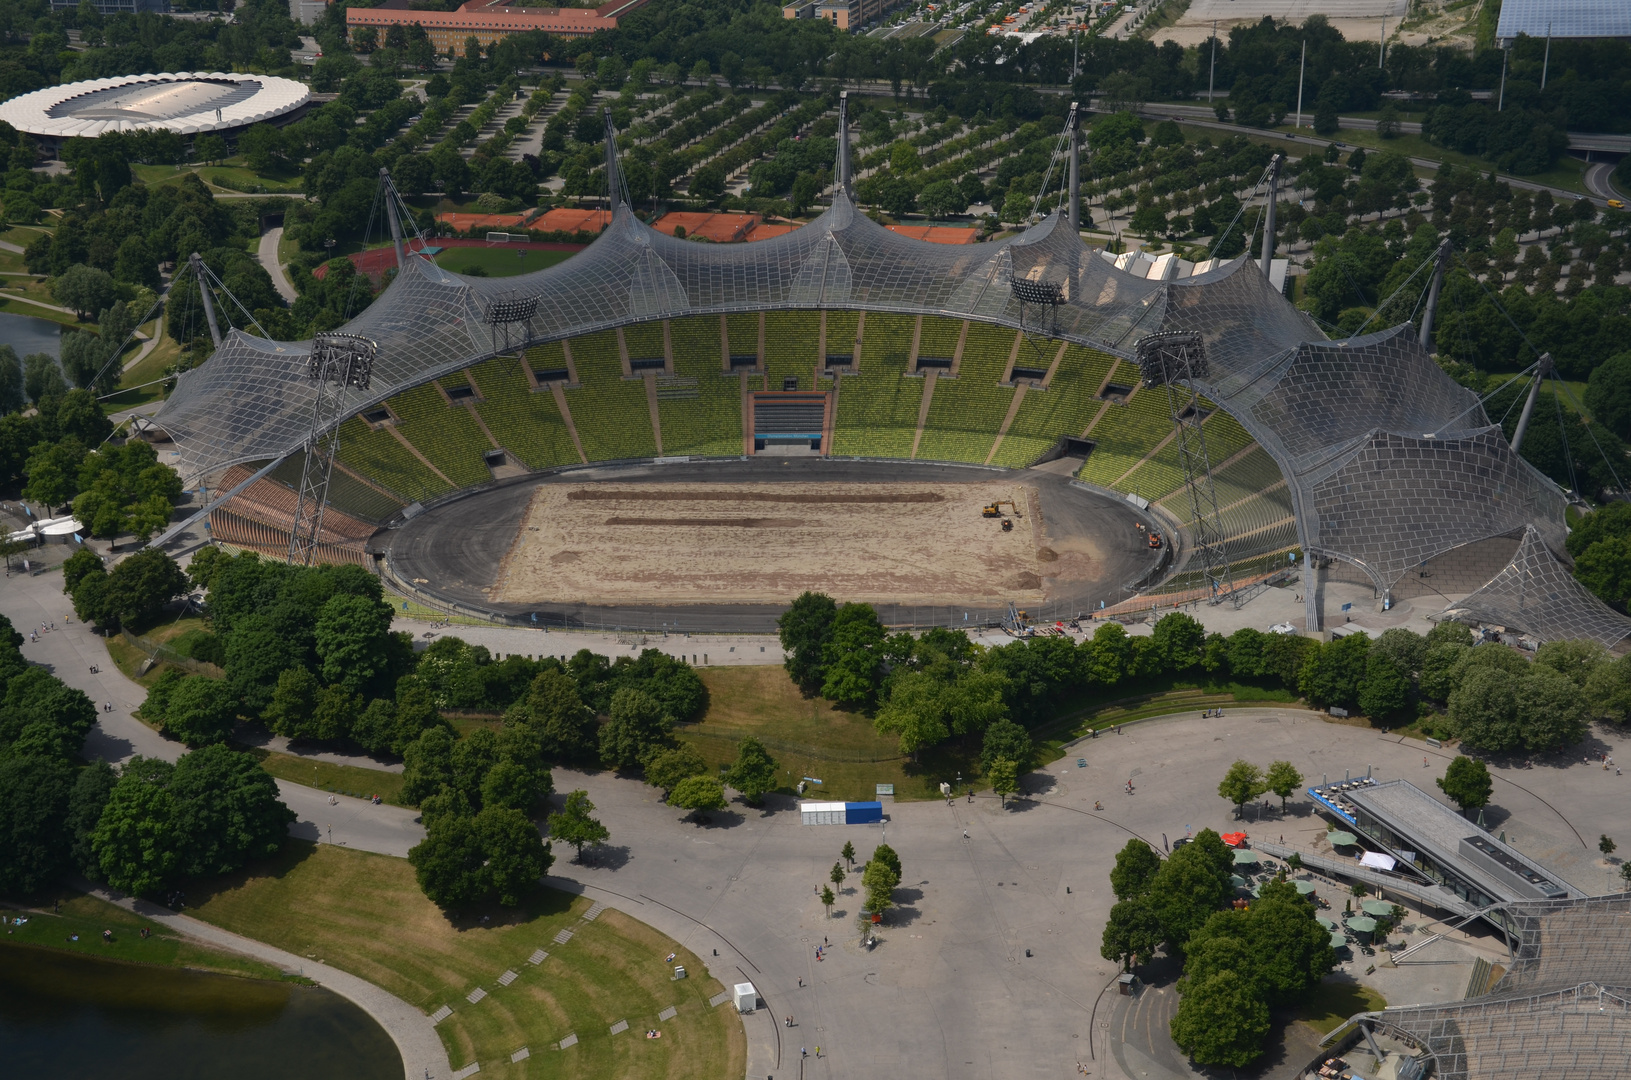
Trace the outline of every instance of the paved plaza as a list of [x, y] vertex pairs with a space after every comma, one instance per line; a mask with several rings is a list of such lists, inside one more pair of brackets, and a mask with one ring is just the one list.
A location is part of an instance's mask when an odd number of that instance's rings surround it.
[[[884, 826], [803, 827], [790, 799], [772, 800], [762, 812], [737, 805], [706, 826], [687, 822], [647, 785], [611, 774], [555, 771], [556, 790], [588, 789], [611, 833], [611, 844], [582, 866], [558, 850], [551, 885], [592, 895], [669, 934], [706, 959], [722, 982], [753, 981], [765, 1006], [746, 1018], [750, 1077], [797, 1075], [799, 1048], [822, 1050], [802, 1066], [807, 1079], [850, 1077], [872, 1070], [963, 1078], [1074, 1074], [1079, 1061], [1095, 1075], [1141, 1080], [1189, 1075], [1163, 1032], [1174, 1001], [1170, 983], [1157, 982], [1139, 998], [1119, 998], [1111, 986], [1117, 970], [1098, 956], [1114, 854], [1134, 835], [1159, 848], [1195, 830], [1243, 827], [1259, 838], [1309, 843], [1325, 829], [1303, 796], [1283, 818], [1269, 801], [1250, 808], [1242, 827], [1215, 789], [1234, 759], [1293, 761], [1310, 783], [1365, 773], [1409, 780], [1430, 793], [1454, 753], [1297, 709], [1240, 709], [1206, 720], [1194, 714], [1140, 722], [1080, 743], [1025, 780], [1026, 797], [1002, 807], [996, 798], [889, 805]], [[1598, 726], [1585, 747], [1522, 767], [1493, 766], [1496, 790], [1485, 820], [1517, 847], [1589, 894], [1610, 890], [1615, 869], [1597, 857], [1597, 835], [1623, 833], [1631, 815], [1631, 781], [1580, 759], [1621, 752], [1622, 733]], [[59, 629], [24, 646], [25, 654], [100, 701], [114, 702], [87, 741], [86, 754], [120, 761], [137, 752], [173, 758], [182, 750], [129, 715], [144, 693], [118, 672], [88, 629], [67, 619], [57, 574], [7, 579], [0, 607], [20, 629], [55, 620]], [[357, 847], [401, 857], [422, 835], [413, 811], [343, 798], [331, 806], [325, 792], [280, 782], [302, 837]], [[1336, 978], [1360, 978], [1396, 1004], [1460, 998], [1473, 957], [1504, 958], [1498, 939], [1474, 929], [1429, 947], [1418, 964], [1364, 974], [1368, 960], [1346, 965]], [[846, 839], [864, 856], [886, 838], [904, 863], [904, 881], [874, 950], [859, 946], [859, 874], [850, 875], [829, 919], [817, 894]], [[1292, 1069], [1303, 1060], [1287, 1051], [1279, 1065]], [[814, 953], [825, 938], [833, 944], [821, 960]]]

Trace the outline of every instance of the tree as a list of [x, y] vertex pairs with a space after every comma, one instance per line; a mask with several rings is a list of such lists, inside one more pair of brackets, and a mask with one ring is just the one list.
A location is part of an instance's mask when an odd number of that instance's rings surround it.
[[1357, 703], [1361, 713], [1378, 720], [1391, 720], [1401, 715], [1409, 703], [1411, 683], [1409, 678], [1392, 657], [1372, 648], [1366, 659], [1365, 676], [1360, 685]]
[[445, 909], [455, 910], [481, 900], [484, 890], [482, 876], [486, 855], [474, 818], [459, 814], [445, 814], [427, 823], [426, 838], [410, 850], [408, 857], [422, 891], [432, 902]]
[[825, 886], [821, 890], [820, 898], [830, 919], [831, 913], [836, 897], [831, 887]]
[[23, 356], [24, 392], [29, 401], [37, 405], [49, 398], [63, 398], [69, 389], [56, 359], [47, 353], [36, 353]]
[[604, 843], [609, 837], [609, 832], [603, 824], [592, 816], [595, 809], [586, 792], [580, 789], [570, 792], [562, 809], [549, 817], [549, 834], [552, 839], [573, 845], [577, 853], [575, 861], [581, 862], [582, 849], [586, 844], [592, 847]]
[[115, 889], [140, 896], [154, 893], [167, 883], [181, 863], [186, 841], [177, 820], [176, 801], [167, 788], [174, 768], [170, 763], [137, 755], [124, 765], [90, 841], [104, 880]]
[[845, 875], [845, 870], [841, 863], [835, 861], [829, 875], [829, 879], [833, 885], [841, 890]]
[[22, 410], [25, 403], [23, 368], [21, 360], [11, 345], [0, 343], [0, 416]]
[[475, 817], [477, 833], [485, 858], [482, 882], [484, 893], [503, 906], [513, 907], [519, 905], [524, 895], [534, 888], [553, 862], [550, 845], [543, 840], [533, 822], [520, 810], [488, 805]]
[[[225, 675], [248, 715], [259, 715], [271, 730], [278, 734], [294, 736], [315, 706], [317, 679], [302, 663], [305, 659], [294, 640], [263, 614], [253, 613], [236, 622], [223, 645]], [[295, 680], [285, 687], [285, 679]]]
[[199, 137], [195, 142], [195, 155], [199, 160], [209, 163], [217, 162], [229, 156], [229, 149], [224, 139], [220, 136], [212, 134], [207, 134]]
[[823, 650], [825, 673], [821, 694], [841, 706], [862, 707], [874, 701], [879, 686], [882, 662], [881, 647], [887, 634], [870, 604], [846, 603], [835, 613], [830, 637]]
[[682, 781], [708, 772], [708, 767], [698, 751], [689, 745], [684, 745], [658, 753], [645, 762], [646, 782], [668, 794]]
[[314, 638], [320, 673], [325, 682], [342, 684], [351, 692], [360, 692], [386, 672], [390, 662], [390, 627], [392, 613], [389, 605], [371, 597], [338, 593], [327, 600], [320, 611], [314, 630]]
[[1371, 644], [1367, 635], [1352, 634], [1316, 647], [1309, 654], [1298, 675], [1298, 688], [1318, 707], [1337, 705], [1350, 708], [1356, 707], [1359, 693], [1367, 672], [1367, 654]]
[[1171, 1033], [1175, 1044], [1198, 1064], [1244, 1067], [1261, 1055], [1270, 1024], [1268, 1007], [1248, 981], [1235, 972], [1226, 970], [1217, 973], [1190, 988], [1189, 992], [1181, 996], [1178, 1008], [1171, 1022]]
[[680, 782], [668, 796], [668, 804], [697, 814], [726, 809], [727, 804], [722, 786], [719, 780], [711, 776], [692, 776]]
[[1164, 861], [1147, 894], [1156, 912], [1163, 939], [1171, 950], [1183, 950], [1190, 937], [1215, 912], [1226, 906], [1232, 894], [1233, 855], [1215, 831], [1203, 828], [1189, 844], [1179, 849]]
[[1122, 964], [1125, 971], [1130, 971], [1133, 963], [1145, 964], [1150, 961], [1164, 938], [1154, 907], [1146, 896], [1119, 900], [1112, 908], [1101, 939], [1101, 957]]
[[50, 885], [69, 865], [69, 846], [72, 838], [64, 826], [74, 783], [74, 771], [66, 761], [54, 756], [17, 755], [0, 759], [0, 894], [11, 896], [32, 896]]
[[655, 698], [641, 690], [626, 688], [616, 691], [611, 700], [609, 722], [600, 729], [599, 737], [601, 762], [606, 766], [621, 769], [632, 769], [649, 756], [667, 745], [673, 722]]
[[725, 781], [742, 795], [743, 799], [750, 805], [756, 806], [761, 803], [765, 794], [775, 788], [779, 764], [758, 740], [750, 736], [744, 739], [739, 747], [737, 758], [726, 774]]
[[1616, 844], [1610, 837], [1601, 833], [1598, 846], [1600, 851], [1606, 860], [1616, 849]]
[[1253, 799], [1268, 789], [1260, 769], [1254, 764], [1238, 759], [1230, 767], [1218, 787], [1218, 794], [1237, 806], [1237, 818], [1243, 816], [1244, 803]]
[[70, 844], [68, 856], [71, 868], [93, 880], [100, 880], [101, 872], [92, 844], [92, 837], [104, 809], [118, 780], [118, 775], [107, 762], [99, 759], [80, 771], [73, 784], [64, 821]]
[[968, 201], [957, 183], [949, 179], [944, 179], [927, 184], [918, 194], [917, 201], [920, 211], [933, 218], [943, 218], [964, 213], [968, 206]]
[[1117, 855], [1110, 877], [1113, 892], [1117, 899], [1124, 901], [1145, 894], [1160, 868], [1161, 859], [1148, 844], [1136, 838], [1129, 841]]
[[852, 869], [853, 867], [853, 862], [856, 853], [852, 842], [847, 840], [841, 850], [841, 856]]
[[1286, 801], [1303, 782], [1303, 777], [1293, 764], [1287, 761], [1279, 760], [1272, 762], [1264, 778], [1265, 789], [1282, 798], [1282, 813], [1284, 813]]
[[111, 276], [103, 270], [77, 262], [61, 274], [52, 284], [52, 296], [60, 304], [73, 310], [81, 321], [86, 320], [112, 305], [116, 298], [116, 286]]
[[60, 361], [65, 375], [76, 387], [90, 387], [100, 374], [105, 354], [103, 338], [86, 330], [70, 331], [65, 329], [60, 340]]
[[1492, 780], [1485, 764], [1482, 760], [1462, 755], [1452, 760], [1446, 770], [1445, 776], [1435, 781], [1441, 790], [1465, 812], [1485, 806], [1489, 803], [1492, 793]]
[[784, 667], [792, 679], [807, 696], [818, 692], [825, 677], [824, 651], [832, 633], [837, 606], [831, 597], [821, 593], [805, 592], [799, 596], [777, 620], [780, 640], [784, 653]]
[[994, 792], [998, 794], [1002, 804], [1005, 808], [1007, 796], [1018, 790], [1018, 767], [1016, 762], [1005, 758], [999, 758], [992, 762], [988, 775]]
[[1608, 358], [1591, 370], [1583, 404], [1592, 417], [1622, 439], [1631, 440], [1631, 351], [1622, 351]]
[[583, 760], [593, 755], [597, 748], [597, 725], [593, 710], [584, 705], [579, 694], [576, 681], [562, 670], [550, 668], [540, 672], [533, 680], [524, 699], [513, 706], [506, 719], [524, 722], [538, 729], [545, 755], [554, 760]]
[[224, 742], [230, 737], [237, 718], [237, 702], [225, 680], [194, 674], [183, 677], [170, 694], [160, 726], [165, 733], [179, 739], [191, 748]]
[[869, 913], [881, 914], [892, 905], [892, 893], [902, 879], [897, 859], [892, 862], [888, 859], [882, 858], [876, 853], [863, 870], [862, 885], [867, 895], [862, 908]]
[[1020, 768], [1028, 767], [1034, 751], [1032, 740], [1028, 731], [1020, 725], [1003, 717], [992, 723], [985, 731], [980, 758], [982, 769], [989, 774], [997, 759], [1005, 759], [1014, 763]]
[[256, 859], [269, 857], [279, 851], [296, 816], [281, 800], [276, 782], [251, 755], [216, 745], [185, 754], [178, 760], [169, 781], [169, 793], [175, 801], [178, 825], [184, 841], [177, 872], [190, 876], [209, 876], [229, 873]]

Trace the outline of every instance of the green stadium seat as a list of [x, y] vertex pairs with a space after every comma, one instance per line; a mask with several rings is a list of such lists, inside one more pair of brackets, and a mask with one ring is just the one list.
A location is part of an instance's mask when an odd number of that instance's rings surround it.
[[406, 503], [427, 501], [453, 489], [424, 465], [386, 429], [374, 429], [354, 415], [341, 425], [337, 460], [353, 471], [394, 493]]
[[606, 331], [572, 339], [571, 347], [581, 386], [565, 391], [569, 409], [589, 461], [623, 460], [654, 457], [657, 451], [643, 379], [625, 379], [622, 374], [621, 360], [614, 331]]
[[[1117, 361], [1107, 354], [1073, 344], [1068, 347], [1047, 390], [1028, 389], [1017, 413], [993, 460], [994, 464], [1012, 467], [1027, 467], [1052, 448], [1061, 436], [1080, 436], [1104, 403], [1096, 394]], [[1051, 353], [1047, 358], [1051, 366]]]
[[[1016, 392], [1013, 387], [1000, 385], [1015, 340], [1016, 330], [980, 323], [969, 324], [956, 380], [938, 375], [917, 454], [918, 459], [984, 463]], [[936, 318], [935, 348], [941, 347], [949, 336], [954, 350], [958, 336], [962, 335], [962, 323]], [[930, 320], [926, 318], [921, 343], [929, 338]], [[946, 323], [955, 328], [955, 333], [947, 333]]]
[[458, 487], [480, 484], [492, 478], [483, 456], [494, 448], [468, 409], [461, 404], [450, 404], [433, 384], [425, 384], [400, 393], [386, 403], [399, 419], [398, 430], [439, 471]]
[[[530, 469], [540, 470], [578, 463], [580, 459], [566, 424], [557, 407], [553, 393], [546, 390], [533, 390], [520, 362], [510, 357], [499, 357], [482, 363], [471, 371], [482, 399], [475, 407], [498, 443]], [[558, 363], [564, 368], [564, 353]]]
[[676, 378], [658, 380], [657, 392], [665, 455], [739, 457], [743, 451], [741, 396], [741, 376], [722, 372], [718, 317], [697, 317], [675, 320], [670, 328]]
[[832, 452], [840, 456], [903, 458], [910, 456], [924, 381], [906, 377], [916, 319], [910, 316], [872, 314], [868, 315], [862, 335], [858, 372], [842, 378], [838, 396]]

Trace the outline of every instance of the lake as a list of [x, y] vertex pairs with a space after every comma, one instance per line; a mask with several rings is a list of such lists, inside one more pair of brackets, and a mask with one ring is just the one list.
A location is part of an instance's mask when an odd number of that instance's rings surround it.
[[57, 1080], [218, 1080], [288, 1080], [400, 1080], [404, 1070], [398, 1051], [386, 1032], [352, 1002], [321, 988], [85, 958], [44, 949], [0, 945], [0, 1071], [8, 1076], [51, 1077]]
[[54, 321], [8, 313], [0, 311], [0, 343], [10, 344], [20, 358], [29, 354], [43, 352], [58, 358], [62, 326]]

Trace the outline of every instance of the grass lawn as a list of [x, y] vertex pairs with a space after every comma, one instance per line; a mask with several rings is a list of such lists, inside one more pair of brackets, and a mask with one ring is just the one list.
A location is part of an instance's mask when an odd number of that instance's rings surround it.
[[[679, 729], [678, 738], [695, 747], [711, 767], [733, 763], [741, 738], [750, 735], [759, 739], [783, 767], [782, 790], [788, 794], [801, 777], [819, 777], [825, 783], [812, 786], [805, 794], [837, 800], [869, 800], [875, 797], [875, 783], [894, 783], [897, 801], [939, 798], [939, 782], [981, 782], [977, 740], [952, 741], [923, 753], [916, 762], [900, 754], [896, 737], [878, 734], [866, 714], [838, 710], [822, 698], [804, 699], [781, 666], [698, 669], [710, 695], [709, 710], [700, 723]], [[1200, 686], [1166, 679], [1116, 689], [1114, 701], [1095, 691], [1064, 702], [1056, 718], [1033, 729], [1039, 766], [1061, 758], [1066, 744], [1092, 731], [1155, 716], [1241, 704], [1288, 703], [1296, 699], [1289, 693], [1235, 684]]]
[[[233, 877], [188, 885], [191, 915], [365, 978], [429, 1013], [447, 1004], [454, 1012], [436, 1027], [456, 1067], [479, 1062], [482, 1076], [521, 1077], [537, 1072], [564, 1078], [714, 1078], [741, 1075], [745, 1069], [745, 1035], [733, 1009], [708, 1007], [707, 999], [723, 989], [695, 956], [644, 925], [608, 909], [594, 922], [581, 921], [589, 900], [540, 889], [524, 908], [474, 911], [452, 920], [422, 896], [407, 861], [333, 846], [291, 841], [280, 856]], [[669, 953], [692, 974], [688, 980], [672, 982]], [[552, 1045], [574, 1033], [580, 1042], [557, 1056]], [[525, 1045], [533, 1052], [530, 1061], [511, 1065], [510, 1055]], [[537, 968], [526, 961], [536, 948], [551, 954]], [[506, 988], [495, 980], [508, 969], [521, 976]], [[608, 1027], [626, 1019], [632, 1030], [610, 1036]], [[576, 935], [564, 946], [552, 940], [565, 927]], [[465, 996], [479, 986], [489, 995], [474, 1005]], [[672, 1005], [679, 1015], [660, 1023], [656, 1014]], [[645, 1028], [660, 1029], [660, 1040], [644, 1039]]]
[[252, 193], [258, 191], [269, 193], [300, 193], [302, 185], [299, 175], [275, 176], [260, 174], [246, 167], [228, 165], [199, 167], [195, 170], [208, 184], [231, 191]]
[[820, 698], [804, 698], [781, 666], [704, 667], [698, 671], [708, 689], [710, 705], [702, 722], [680, 729], [678, 737], [695, 748], [712, 767], [735, 761], [740, 740], [750, 735], [762, 741], [782, 766], [781, 789], [791, 793], [801, 777], [818, 777], [825, 783], [812, 786], [807, 794], [839, 800], [871, 800], [877, 783], [896, 783], [897, 798], [930, 797], [941, 777], [925, 775], [901, 756], [896, 737], [878, 734], [866, 714], [835, 709], [832, 703]]
[[357, 796], [379, 795], [384, 802], [401, 806], [400, 795], [403, 782], [403, 774], [376, 769], [337, 764], [270, 751], [256, 749], [251, 751], [266, 771], [275, 777], [321, 790], [342, 794], [353, 793]]
[[[456, 273], [468, 273], [473, 266], [485, 269], [489, 277], [506, 277], [534, 271], [558, 264], [573, 255], [572, 251], [514, 249], [506, 247], [479, 248], [469, 247], [445, 248], [434, 260], [443, 268]], [[524, 257], [518, 256], [517, 251], [525, 251]]]
[[1309, 1025], [1322, 1035], [1329, 1033], [1357, 1013], [1383, 1010], [1387, 1001], [1373, 989], [1352, 981], [1333, 981], [1329, 979], [1320, 983], [1297, 1010], [1297, 1019]]
[[0, 240], [25, 248], [42, 234], [50, 233], [55, 230], [50, 227], [18, 225], [7, 228], [0, 226]]
[[0, 271], [9, 275], [22, 274], [26, 273], [23, 255], [0, 249]]
[[[17, 905], [0, 908], [8, 924], [4, 944], [46, 948], [103, 959], [199, 970], [257, 978], [295, 980], [282, 975], [276, 967], [237, 954], [215, 950], [191, 941], [154, 922], [98, 898], [64, 889], [40, 899], [30, 906]], [[104, 943], [101, 936], [103, 930], [113, 930], [112, 944]], [[20, 916], [29, 920], [21, 926], [12, 925], [12, 920]], [[60, 913], [52, 913], [53, 900], [60, 904]], [[143, 939], [138, 932], [145, 927], [151, 936]]]
[[[1563, 406], [1571, 411], [1577, 411], [1574, 404], [1578, 402], [1583, 410], [1583, 401], [1587, 386], [1585, 381], [1572, 381], [1564, 380], [1565, 384], [1574, 397], [1573, 403], [1566, 397], [1562, 397]], [[1497, 387], [1517, 377], [1516, 373], [1490, 374], [1488, 379], [1491, 392]], [[1550, 379], [1543, 389], [1549, 391], [1553, 390]], [[1526, 375], [1525, 379], [1526, 385], [1528, 380]]]
[[166, 335], [142, 361], [125, 371], [121, 379], [121, 386], [130, 387], [102, 401], [104, 408], [111, 413], [164, 398], [166, 391], [162, 381], [165, 368], [177, 361], [181, 355], [181, 345]]

